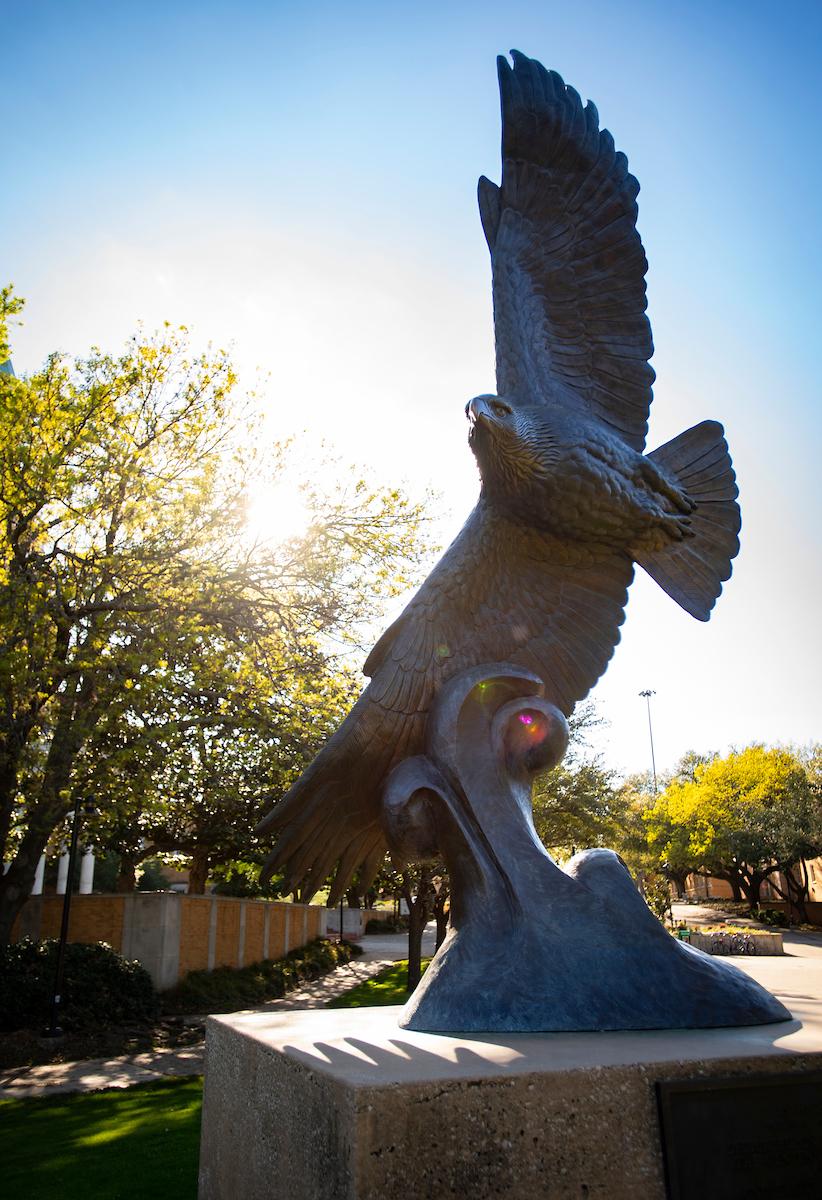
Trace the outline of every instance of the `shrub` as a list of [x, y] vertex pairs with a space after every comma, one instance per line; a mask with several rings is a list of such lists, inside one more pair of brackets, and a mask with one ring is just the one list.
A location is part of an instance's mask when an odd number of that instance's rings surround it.
[[645, 902], [657, 918], [664, 924], [666, 920], [672, 923], [673, 919], [672, 913], [669, 881], [660, 873], [650, 872], [645, 877], [643, 882]]
[[[151, 1022], [157, 1017], [157, 997], [150, 976], [138, 962], [126, 960], [105, 944], [69, 943], [66, 947], [64, 979], [60, 1009], [60, 1025], [68, 1031], [95, 1029], [107, 1025]], [[58, 942], [55, 938], [39, 942], [25, 939], [0, 950], [0, 1030], [41, 1029], [49, 1022], [55, 978]]]
[[752, 912], [752, 916], [763, 924], [774, 927], [787, 928], [789, 925], [789, 919], [786, 913], [776, 909], [768, 908], [764, 908], [757, 906]]
[[401, 932], [406, 930], [408, 926], [407, 918], [403, 916], [396, 918], [391, 914], [385, 918], [372, 918], [367, 921], [365, 928], [365, 933], [368, 934]]
[[349, 961], [363, 952], [361, 947], [348, 942], [332, 942], [326, 939], [317, 939], [277, 960], [265, 960], [240, 968], [221, 967], [211, 971], [192, 971], [177, 985], [162, 995], [163, 1010], [169, 1013], [231, 1012], [239, 1008], [258, 1005], [283, 996], [301, 983], [319, 978], [338, 965]]

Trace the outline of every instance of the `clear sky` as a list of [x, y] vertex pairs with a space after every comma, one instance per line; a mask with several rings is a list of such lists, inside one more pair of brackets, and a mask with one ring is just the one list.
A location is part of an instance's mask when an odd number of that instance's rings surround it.
[[478, 174], [499, 178], [499, 118], [494, 56], [514, 46], [553, 68], [595, 104], [642, 185], [639, 223], [649, 260], [649, 298], [658, 373], [649, 447], [708, 416], [724, 422], [741, 484], [742, 553], [709, 625], [694, 622], [638, 570], [622, 642], [595, 695], [609, 724], [600, 741], [608, 763], [622, 770], [646, 769], [649, 755], [642, 688], [652, 688], [657, 764], [665, 768], [687, 748], [723, 750], [755, 740], [802, 742], [820, 738], [820, 522], [819, 282], [822, 277], [819, 128], [822, 8], [818, 1], [529, 3], [252, 2], [1, 0], [5, 113], [0, 199], [0, 275], [27, 297], [26, 324], [15, 336], [15, 369], [32, 371], [50, 350], [117, 349], [141, 320], [149, 330], [165, 319], [188, 324], [197, 338], [230, 345], [245, 377], [269, 372], [264, 391], [273, 436], [302, 430], [308, 451], [324, 436], [349, 460], [367, 462], [384, 479], [440, 491], [446, 538], [456, 531], [475, 499], [478, 478], [465, 441], [464, 403], [471, 395], [494, 390], [489, 266], [474, 199]]

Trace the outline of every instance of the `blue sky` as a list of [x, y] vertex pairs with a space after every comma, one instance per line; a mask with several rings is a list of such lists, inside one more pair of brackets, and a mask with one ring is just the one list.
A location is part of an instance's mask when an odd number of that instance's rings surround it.
[[658, 373], [650, 446], [707, 416], [724, 421], [740, 478], [743, 512], [742, 554], [709, 626], [694, 623], [643, 576], [633, 588], [623, 643], [596, 694], [610, 725], [600, 744], [615, 767], [644, 768], [649, 754], [640, 687], [653, 687], [658, 763], [668, 765], [687, 747], [723, 749], [755, 739], [807, 741], [820, 733], [819, 383], [820, 168], [818, 155], [822, 11], [818, 3], [454, 3], [31, 3], [2, 4], [7, 111], [0, 196], [0, 274], [28, 298], [25, 327], [15, 337], [15, 368], [31, 371], [54, 347], [81, 354], [92, 342], [116, 350], [141, 319], [149, 329], [165, 319], [189, 324], [199, 338], [230, 344], [246, 379], [261, 368], [271, 436], [304, 430], [308, 448], [324, 435], [349, 459], [371, 462], [385, 478], [438, 489], [449, 536], [473, 503], [477, 477], [464, 441], [464, 400], [494, 387], [488, 260], [476, 213], [475, 186], [480, 172], [499, 178], [499, 120], [494, 57], [514, 46], [553, 67], [596, 105], [641, 183], [639, 224], [649, 259], [649, 298]]

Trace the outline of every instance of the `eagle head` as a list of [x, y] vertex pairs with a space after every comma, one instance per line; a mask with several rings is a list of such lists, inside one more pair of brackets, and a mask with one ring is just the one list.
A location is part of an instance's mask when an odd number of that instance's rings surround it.
[[469, 444], [477, 460], [486, 499], [506, 508], [522, 512], [543, 488], [558, 457], [556, 441], [552, 435], [545, 406], [528, 404], [514, 398], [491, 395], [480, 395], [468, 402], [465, 411], [470, 424]]

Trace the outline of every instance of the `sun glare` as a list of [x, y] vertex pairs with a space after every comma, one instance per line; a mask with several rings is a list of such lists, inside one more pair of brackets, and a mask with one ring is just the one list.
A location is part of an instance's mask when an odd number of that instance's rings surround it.
[[247, 503], [246, 530], [250, 543], [260, 545], [278, 545], [304, 534], [310, 522], [310, 513], [298, 489], [293, 484], [259, 483], [250, 490]]

